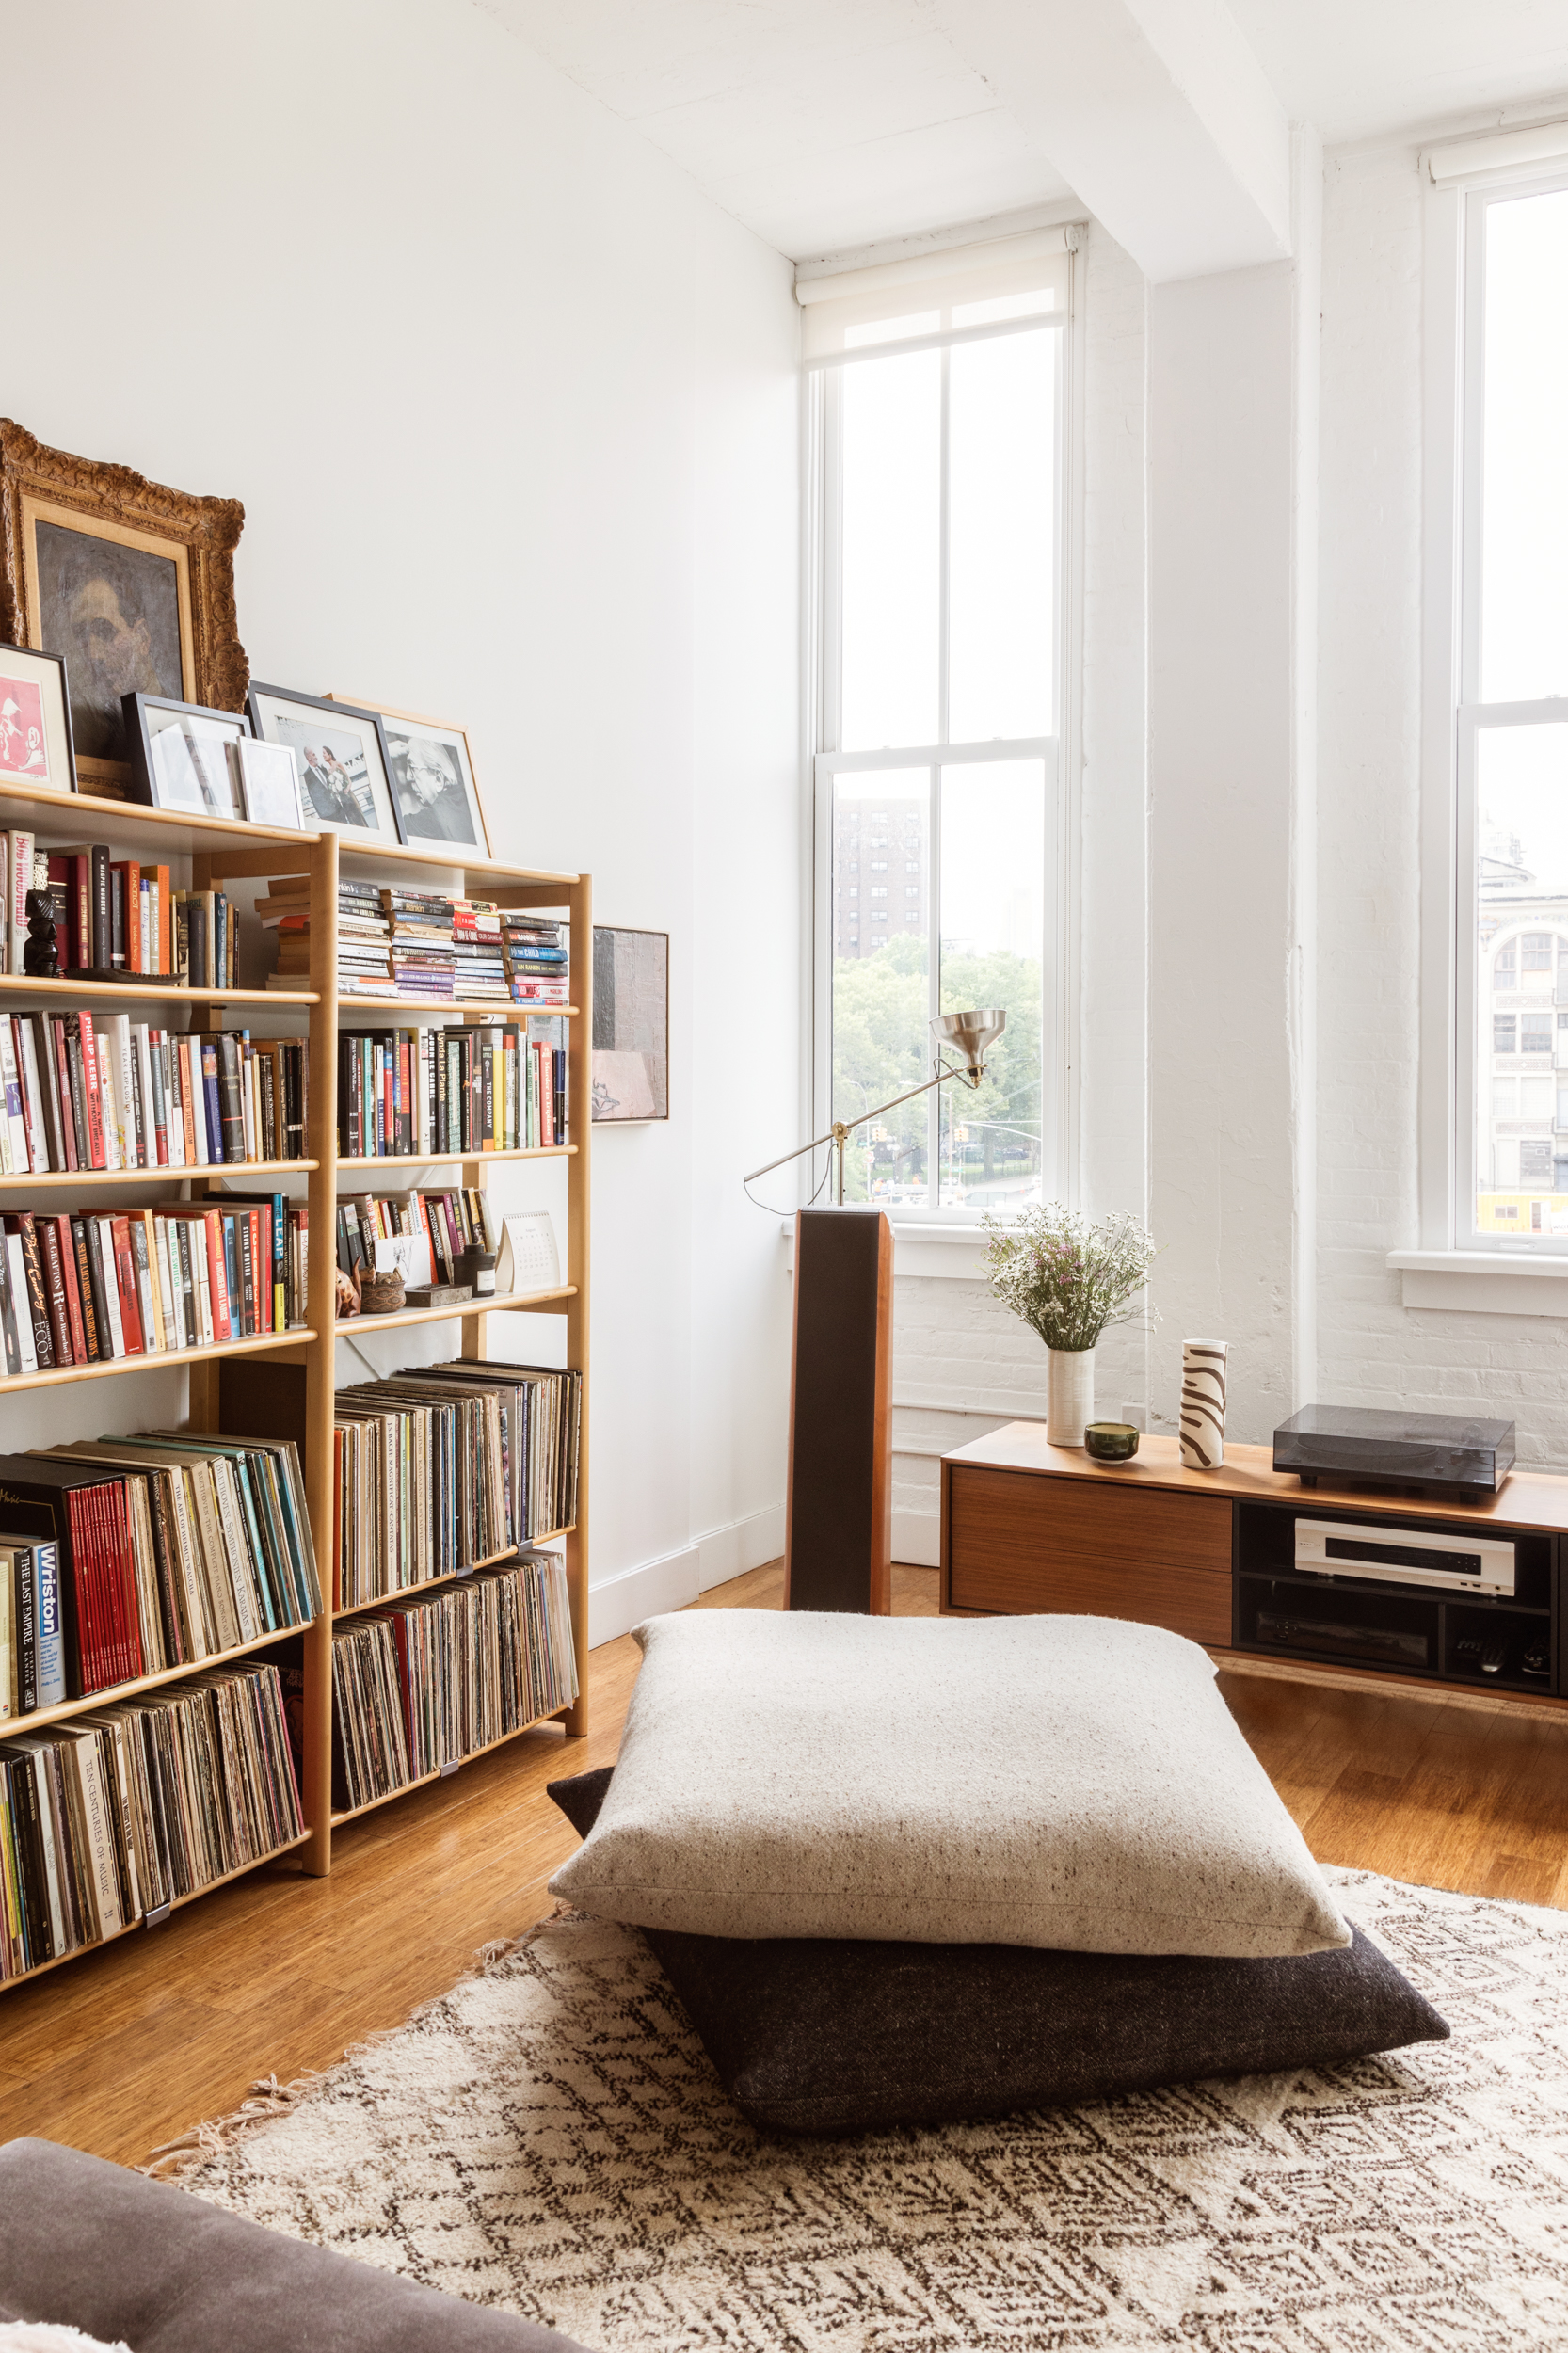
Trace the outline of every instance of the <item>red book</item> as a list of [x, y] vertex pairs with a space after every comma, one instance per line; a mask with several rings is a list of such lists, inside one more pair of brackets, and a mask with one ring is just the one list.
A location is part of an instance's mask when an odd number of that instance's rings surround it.
[[55, 1237], [60, 1263], [67, 1323], [71, 1341], [70, 1361], [86, 1364], [88, 1357], [77, 1275], [74, 1241], [68, 1213], [56, 1213], [43, 1222]]
[[88, 1151], [85, 1165], [97, 1169], [106, 1168], [106, 1160], [97, 1047], [92, 1029], [92, 1016], [84, 1007], [78, 1015], [83, 1065], [83, 1085], [88, 1131]]
[[129, 1217], [116, 1214], [112, 1222], [114, 1265], [120, 1297], [121, 1321], [128, 1355], [145, 1353], [145, 1340], [141, 1325], [136, 1262], [130, 1236]]
[[226, 1341], [233, 1337], [220, 1214], [215, 1210], [207, 1212], [202, 1221], [205, 1234], [215, 1341]]
[[81, 1166], [79, 1142], [76, 1133], [70, 1078], [66, 1023], [63, 1016], [50, 1016], [47, 1025], [50, 1049], [55, 1057], [59, 1094], [61, 1125], [67, 1169], [73, 1172]]
[[146, 1670], [142, 1644], [127, 1483], [121, 1479], [105, 1491], [110, 1525], [111, 1555], [117, 1577], [123, 1680], [139, 1677]]
[[56, 1362], [62, 1367], [79, 1360], [74, 1347], [68, 1306], [62, 1254], [56, 1218], [40, 1214], [37, 1220], [37, 1230], [42, 1257], [47, 1305]]
[[170, 873], [168, 866], [159, 866], [155, 870], [158, 896], [156, 955], [155, 970], [162, 976], [171, 972], [171, 929]]
[[93, 1488], [86, 1487], [71, 1491], [67, 1498], [71, 1543], [78, 1676], [83, 1694], [102, 1689], [116, 1679], [107, 1662], [104, 1637], [102, 1580], [99, 1561], [98, 1519], [90, 1505]]

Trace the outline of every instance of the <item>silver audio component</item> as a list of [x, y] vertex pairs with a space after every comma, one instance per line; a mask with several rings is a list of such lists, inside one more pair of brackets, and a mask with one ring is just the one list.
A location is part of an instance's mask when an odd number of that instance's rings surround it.
[[1352, 1577], [1512, 1596], [1515, 1590], [1515, 1545], [1482, 1535], [1443, 1533], [1296, 1518], [1294, 1561], [1295, 1569], [1318, 1575]]

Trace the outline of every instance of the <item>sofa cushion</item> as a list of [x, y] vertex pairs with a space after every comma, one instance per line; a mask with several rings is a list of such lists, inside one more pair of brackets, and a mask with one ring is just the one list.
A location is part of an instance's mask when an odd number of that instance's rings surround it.
[[103, 2340], [123, 2339], [137, 2353], [583, 2353], [567, 2337], [512, 2315], [459, 2300], [231, 2215], [177, 2187], [155, 2183], [105, 2161], [38, 2138], [0, 2146], [0, 2305], [28, 2319], [66, 2323]]
[[1345, 1947], [1352, 1937], [1305, 1844], [1221, 1699], [1207, 1654], [1177, 1635], [1135, 1623], [1079, 1616], [959, 1620], [728, 1610], [656, 1617], [636, 1631], [644, 1651], [612, 1791], [586, 1844], [551, 1881], [551, 1891], [598, 1914], [648, 1928], [708, 1935], [998, 1944], [1108, 1952], [1262, 1957]]
[[[1358, 1929], [1350, 1946], [1310, 1955], [1249, 1960], [1095, 1955], [1003, 1945], [901, 1944], [834, 1940], [730, 1940], [646, 1929], [645, 1933], [731, 2099], [760, 2128], [823, 2134], [990, 2118], [1022, 2108], [1057, 2107], [1209, 2077], [1320, 2067], [1448, 2035], [1442, 2017]], [[605, 1769], [550, 1785], [550, 1795], [585, 1836], [613, 1780]]]

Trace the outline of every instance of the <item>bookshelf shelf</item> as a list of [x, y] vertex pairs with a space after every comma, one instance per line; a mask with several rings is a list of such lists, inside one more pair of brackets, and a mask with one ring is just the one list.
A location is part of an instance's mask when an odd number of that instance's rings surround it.
[[188, 1366], [199, 1366], [270, 1349], [290, 1348], [315, 1340], [313, 1329], [292, 1327], [280, 1333], [261, 1334], [194, 1349], [144, 1353], [105, 1362], [72, 1365], [0, 1379], [0, 1398], [63, 1384]]
[[[333, 1613], [335, 1622], [363, 1614], [464, 1580], [481, 1569], [496, 1565], [511, 1558], [516, 1546], [508, 1548], [462, 1569], [400, 1588], [393, 1592], [350, 1605], [335, 1607]], [[575, 1526], [557, 1529], [527, 1540], [527, 1548], [536, 1548], [559, 1542], [575, 1532]]]
[[[143, 1930], [146, 1924], [140, 1919], [108, 1935], [8, 1979], [0, 1980], [0, 1995], [25, 1985], [68, 1963], [85, 1959]], [[180, 1910], [252, 1871], [265, 1867], [303, 1846], [311, 1834], [308, 1831], [300, 1835], [183, 1896], [171, 1898], [168, 1913]]]
[[83, 1185], [111, 1187], [163, 1185], [189, 1180], [209, 1181], [232, 1176], [236, 1177], [278, 1174], [310, 1174], [318, 1164], [312, 1160], [231, 1162], [179, 1168], [168, 1167], [35, 1172], [0, 1172], [0, 1188], [34, 1192], [41, 1188]]
[[[334, 1829], [353, 1822], [416, 1789], [447, 1777], [439, 1769], [384, 1793], [356, 1808], [335, 1810], [331, 1817]], [[493, 1741], [467, 1753], [456, 1762], [458, 1769], [497, 1749], [557, 1721], [556, 1713], [552, 1712], [536, 1718]]]
[[[184, 1369], [189, 1378], [189, 1432], [281, 1435], [279, 1368], [288, 1366], [309, 1521], [323, 1586], [330, 1588], [335, 1529], [334, 1444], [337, 1337], [455, 1321], [465, 1359], [483, 1360], [489, 1314], [553, 1311], [566, 1321], [565, 1363], [582, 1377], [576, 1523], [534, 1542], [564, 1551], [579, 1698], [571, 1706], [506, 1734], [508, 1742], [546, 1722], [587, 1732], [589, 1210], [592, 991], [591, 877], [383, 844], [360, 846], [337, 836], [196, 818], [90, 794], [56, 795], [27, 785], [0, 788], [0, 829], [30, 832], [40, 848], [89, 840], [109, 845], [111, 856], [169, 863], [177, 888], [217, 890], [232, 880], [305, 875], [309, 888], [311, 968], [289, 989], [178, 988], [152, 974], [119, 982], [0, 974], [0, 1013], [45, 1007], [188, 1004], [190, 1028], [240, 1020], [261, 1036], [271, 1013], [310, 1040], [306, 1148], [298, 1159], [183, 1168], [56, 1171], [0, 1176], [0, 1206], [28, 1208], [27, 1193], [77, 1191], [95, 1206], [118, 1189], [136, 1200], [286, 1188], [285, 1179], [302, 1179], [311, 1247], [301, 1321], [291, 1329], [213, 1344], [0, 1378], [0, 1398], [120, 1374]], [[443, 1016], [454, 1023], [565, 1016], [569, 1144], [429, 1159], [338, 1155], [339, 1030]], [[420, 1182], [420, 1171], [459, 1171], [466, 1189], [483, 1191], [492, 1165], [538, 1159], [563, 1160], [567, 1204], [563, 1276], [554, 1288], [383, 1316], [336, 1320], [335, 1212], [341, 1194]], [[337, 986], [339, 881], [345, 874], [477, 895], [566, 916], [576, 954], [572, 1006], [344, 997]], [[50, 1727], [292, 1642], [281, 1663], [303, 1668], [289, 1703], [302, 1758], [303, 1836], [243, 1867], [249, 1871], [296, 1852], [306, 1875], [331, 1869], [333, 1814], [333, 1625], [456, 1579], [449, 1576], [278, 1633], [0, 1724], [0, 1741]], [[133, 1388], [106, 1424], [132, 1433], [150, 1418]], [[1, 1991], [59, 1966], [72, 1953], [0, 1983]]]
[[214, 1668], [252, 1655], [300, 1635], [305, 1628], [296, 1625], [262, 1634], [237, 1646], [101, 1689], [88, 1695], [6, 1721], [0, 1736], [7, 1739], [117, 1705], [141, 1693], [199, 1675]]
[[55, 979], [4, 973], [0, 978], [0, 1000], [22, 1000], [30, 1004], [73, 1006], [84, 1001], [127, 1005], [157, 1001], [193, 1005], [230, 1004], [265, 1004], [286, 1010], [292, 1007], [308, 1008], [319, 1001], [314, 992], [195, 988], [173, 984], [159, 976], [144, 975], [132, 982], [121, 983], [74, 979], [67, 975]]

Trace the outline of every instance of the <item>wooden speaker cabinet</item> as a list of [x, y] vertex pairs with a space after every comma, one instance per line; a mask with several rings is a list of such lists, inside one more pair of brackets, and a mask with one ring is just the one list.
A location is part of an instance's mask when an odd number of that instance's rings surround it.
[[836, 1209], [797, 1212], [792, 1399], [786, 1541], [786, 1607], [800, 1610], [885, 1614], [890, 1610], [892, 1235], [888, 1218], [879, 1211]]
[[[1184, 1469], [1175, 1438], [1146, 1437], [1131, 1464], [1098, 1465], [1080, 1450], [1050, 1447], [1040, 1423], [1012, 1423], [943, 1458], [940, 1607], [952, 1614], [1065, 1613], [1124, 1618], [1165, 1627], [1205, 1646], [1228, 1667], [1312, 1680], [1397, 1682], [1553, 1710], [1568, 1707], [1568, 1620], [1560, 1582], [1568, 1574], [1568, 1479], [1515, 1471], [1487, 1503], [1469, 1506], [1345, 1487], [1304, 1489], [1295, 1476], [1274, 1473], [1269, 1449], [1229, 1446], [1224, 1465], [1210, 1474]], [[1477, 1537], [1503, 1541], [1512, 1564], [1511, 1589], [1493, 1592], [1419, 1575], [1423, 1543], [1469, 1562]], [[1347, 1559], [1399, 1567], [1400, 1582], [1350, 1567], [1327, 1573], [1298, 1553], [1297, 1520], [1329, 1521]]]

